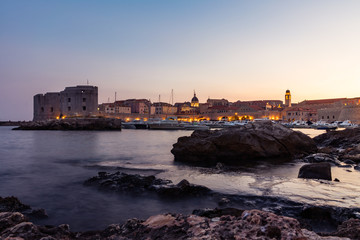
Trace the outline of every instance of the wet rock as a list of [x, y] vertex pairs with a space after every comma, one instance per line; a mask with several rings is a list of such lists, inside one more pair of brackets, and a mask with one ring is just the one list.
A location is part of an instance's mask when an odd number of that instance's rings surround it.
[[197, 209], [193, 210], [192, 214], [203, 217], [211, 218], [220, 217], [224, 215], [228, 215], [238, 217], [242, 216], [242, 212], [243, 214], [244, 210], [242, 210], [234, 208], [226, 208], [220, 209], [217, 208], [213, 209]]
[[45, 218], [49, 217], [48, 216], [45, 210], [46, 209], [36, 209], [32, 210], [29, 214], [26, 214], [31, 217], [40, 219]]
[[304, 158], [304, 161], [310, 163], [316, 163], [327, 162], [337, 166], [341, 164], [341, 162], [336, 158], [338, 157], [329, 154], [323, 153], [314, 153], [316, 154], [312, 154]]
[[337, 178], [335, 178], [334, 180], [335, 182], [339, 182], [341, 181]]
[[340, 131], [330, 131], [326, 133], [320, 135], [314, 138], [314, 140], [318, 146], [323, 147], [341, 148], [345, 149], [351, 147], [357, 147], [360, 143], [360, 128], [356, 128], [352, 129], [347, 129]]
[[0, 212], [19, 212], [24, 211], [30, 209], [30, 205], [26, 205], [20, 202], [19, 199], [13, 196], [9, 197], [5, 197], [5, 198], [0, 197]]
[[133, 175], [118, 172], [111, 174], [112, 173], [99, 172], [97, 176], [89, 179], [84, 182], [85, 185], [90, 186], [95, 186], [102, 190], [118, 192], [125, 193], [132, 193], [139, 194], [153, 192], [158, 194], [164, 197], [188, 197], [199, 196], [206, 195], [212, 191], [206, 187], [198, 185], [191, 184], [185, 179], [181, 181], [175, 185], [169, 180], [158, 179], [154, 176], [142, 176], [137, 174]]
[[[61, 239], [67, 240], [71, 239], [88, 240], [99, 239], [112, 240], [117, 239], [121, 240], [140, 239], [256, 239], [260, 240], [287, 239], [320, 239], [318, 240], [343, 239], [336, 237], [321, 237], [315, 233], [305, 229], [301, 229], [299, 222], [293, 218], [281, 216], [271, 213], [258, 210], [248, 210], [244, 211], [236, 209], [227, 208], [223, 209], [208, 210], [201, 212], [207, 216], [174, 214], [169, 213], [152, 216], [145, 220], [131, 219], [122, 224], [113, 224], [101, 231], [80, 232], [76, 233], [70, 232], [69, 225], [61, 225], [56, 227], [50, 226], [39, 226], [27, 221], [27, 220], [21, 213], [0, 213], [0, 223], [7, 219], [15, 218], [0, 230], [0, 239], [23, 239], [27, 240], [38, 239], [46, 240]], [[352, 236], [355, 240], [358, 236], [356, 230], [350, 228], [356, 228], [358, 224], [347, 222], [342, 225], [337, 233], [340, 235]]]
[[235, 165], [241, 164], [245, 161], [260, 159], [272, 159], [276, 158], [291, 159], [296, 156], [305, 155], [316, 152], [317, 148], [313, 140], [304, 134], [287, 128], [279, 124], [274, 124], [268, 120], [263, 122], [255, 122], [244, 126], [238, 129], [225, 129], [217, 131], [196, 131], [189, 137], [179, 137], [178, 142], [173, 145], [172, 153], [177, 161], [187, 162], [197, 164], [205, 164], [214, 165], [219, 162]]
[[355, 168], [353, 169], [360, 171], [360, 166], [358, 165], [353, 167]]
[[220, 199], [218, 203], [219, 206], [224, 206], [230, 203], [230, 200], [228, 198], [224, 197]]
[[343, 163], [348, 164], [357, 164], [355, 162], [349, 159], [347, 159], [343, 161]]
[[353, 239], [360, 239], [360, 220], [358, 219], [350, 219], [346, 221], [344, 221], [340, 226], [339, 224], [338, 230], [336, 233], [337, 236], [343, 237], [347, 237]]
[[332, 180], [331, 171], [331, 165], [328, 163], [313, 163], [311, 164], [307, 164], [301, 167], [299, 170], [298, 178], [315, 179], [317, 179]]
[[18, 212], [0, 212], [0, 232], [10, 227], [12, 227], [20, 223], [24, 222], [28, 220], [24, 215]]
[[184, 179], [176, 185], [168, 185], [160, 187], [161, 188], [156, 188], [156, 191], [159, 195], [169, 197], [178, 197], [197, 196], [202, 196], [207, 194], [211, 192], [212, 191], [208, 188], [203, 186], [191, 184], [186, 180]]

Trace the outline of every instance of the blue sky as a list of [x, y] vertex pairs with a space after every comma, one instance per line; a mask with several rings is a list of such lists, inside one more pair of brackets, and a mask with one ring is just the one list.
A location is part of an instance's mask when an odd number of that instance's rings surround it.
[[32, 98], [35, 94], [62, 90], [67, 87], [89, 83], [99, 87], [99, 103], [113, 101], [116, 90], [118, 99], [135, 98], [146, 98], [156, 102], [160, 93], [162, 101], [169, 101], [171, 89], [174, 89], [174, 99], [179, 102], [191, 100], [194, 88], [201, 103], [208, 98], [226, 98], [231, 101], [242, 100], [275, 99], [283, 100], [286, 89], [290, 89], [295, 102], [311, 99], [360, 96], [360, 1], [354, 1], [190, 1], [57, 1], [1, 0], [0, 5], [0, 120], [32, 120]]

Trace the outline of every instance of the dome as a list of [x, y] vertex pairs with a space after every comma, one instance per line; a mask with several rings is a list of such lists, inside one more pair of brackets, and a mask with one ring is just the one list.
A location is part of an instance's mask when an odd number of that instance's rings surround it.
[[198, 98], [195, 96], [194, 96], [191, 101], [192, 102], [199, 102]]

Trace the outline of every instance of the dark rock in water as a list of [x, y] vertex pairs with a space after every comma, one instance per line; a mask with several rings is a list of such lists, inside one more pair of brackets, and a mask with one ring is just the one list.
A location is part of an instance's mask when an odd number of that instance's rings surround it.
[[0, 212], [20, 212], [31, 209], [29, 205], [26, 205], [20, 202], [17, 197], [12, 196], [10, 197], [6, 197], [4, 198], [0, 197]]
[[212, 191], [206, 187], [198, 185], [191, 184], [185, 179], [181, 181], [176, 185], [172, 184], [170, 180], [159, 179], [154, 176], [147, 176], [133, 175], [117, 172], [112, 174], [103, 172], [99, 172], [97, 176], [86, 180], [84, 184], [90, 186], [96, 186], [100, 189], [110, 191], [126, 193], [132, 193], [139, 194], [149, 192], [154, 192], [162, 196], [167, 197], [180, 197], [197, 196], [206, 195]]
[[360, 239], [360, 220], [358, 219], [353, 219], [353, 218], [343, 222], [342, 224], [338, 226], [338, 230], [335, 234], [336, 236], [343, 237], [347, 237], [351, 239]]
[[332, 180], [331, 171], [331, 165], [328, 163], [314, 163], [310, 164], [307, 164], [303, 166], [299, 169], [299, 173], [298, 178], [315, 179], [317, 179]]
[[12, 129], [14, 130], [121, 130], [121, 120], [119, 119], [92, 118], [82, 119], [72, 119], [68, 118], [70, 119], [53, 120], [38, 122], [31, 122], [22, 124], [17, 128]]
[[346, 164], [357, 164], [355, 162], [349, 159], [342, 161]]
[[48, 216], [44, 208], [43, 210], [42, 208], [40, 209], [36, 209], [32, 210], [29, 214], [26, 214], [31, 217], [40, 219], [45, 218], [49, 217]]
[[329, 154], [323, 153], [316, 153], [305, 157], [304, 160], [305, 162], [312, 163], [316, 163], [327, 162], [337, 166], [341, 164], [341, 162], [336, 158], [338, 157]]
[[189, 137], [180, 137], [174, 145], [171, 151], [174, 155], [176, 161], [193, 163], [214, 165], [218, 162], [237, 165], [241, 164], [245, 161], [260, 159], [290, 159], [296, 156], [307, 155], [316, 152], [317, 148], [313, 140], [305, 134], [289, 129], [279, 124], [274, 124], [270, 121], [256, 122], [248, 124], [238, 129], [225, 129], [217, 131], [196, 131]]
[[360, 144], [360, 128], [355, 128], [353, 129], [347, 129], [340, 131], [330, 131], [326, 133], [320, 135], [314, 138], [314, 140], [318, 146], [325, 147], [346, 148]]

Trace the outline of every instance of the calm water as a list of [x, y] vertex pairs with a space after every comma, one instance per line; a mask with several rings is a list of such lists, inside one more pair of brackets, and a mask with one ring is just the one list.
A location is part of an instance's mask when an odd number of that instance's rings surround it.
[[[198, 167], [191, 167], [174, 163], [170, 150], [179, 136], [191, 135], [190, 131], [172, 131], [124, 130], [120, 132], [100, 132], [84, 131], [80, 132], [60, 131], [11, 131], [11, 127], [0, 127], [0, 196], [17, 196], [22, 202], [30, 205], [34, 208], [45, 208], [50, 218], [36, 222], [42, 224], [56, 224], [69, 223], [72, 230], [78, 230], [101, 229], [112, 223], [120, 223], [132, 217], [145, 218], [151, 215], [169, 212], [191, 213], [194, 208], [216, 207], [215, 202], [205, 199], [164, 201], [155, 197], [141, 198], [101, 192], [89, 187], [82, 186], [84, 180], [96, 175], [99, 170], [106, 169], [110, 171], [116, 167], [121, 167], [125, 172], [145, 174], [157, 174], [157, 177], [171, 179], [176, 183], [184, 178], [193, 183], [204, 185], [214, 190], [224, 193], [244, 195], [279, 196], [296, 201], [317, 204], [323, 204], [347, 207], [357, 207], [360, 203], [360, 185], [358, 181], [360, 173], [355, 170], [348, 172], [343, 168], [332, 168], [333, 178], [338, 178], [341, 182], [320, 183], [321, 181], [297, 179], [298, 170], [302, 164], [298, 163], [291, 163], [283, 165], [271, 165], [263, 164], [251, 169], [225, 173], [210, 172], [206, 169]], [[302, 130], [311, 136], [323, 133], [316, 130]]]

